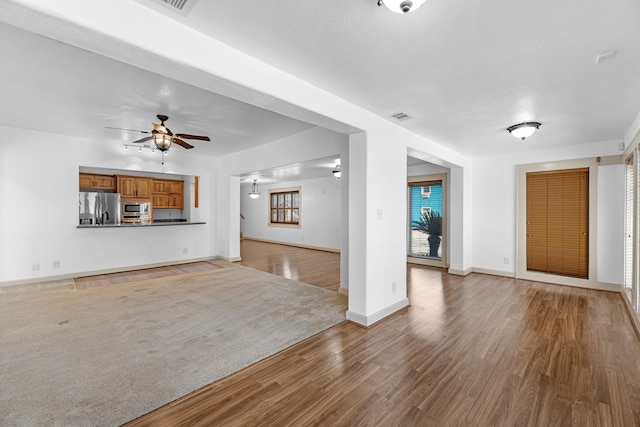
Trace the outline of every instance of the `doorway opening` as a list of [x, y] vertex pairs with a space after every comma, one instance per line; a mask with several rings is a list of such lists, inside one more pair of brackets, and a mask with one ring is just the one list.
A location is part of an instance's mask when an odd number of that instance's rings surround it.
[[408, 205], [407, 250], [408, 262], [439, 267], [446, 267], [446, 256], [447, 250], [446, 227], [447, 220], [446, 211], [446, 174], [436, 174], [411, 177], [408, 181], [407, 195]]

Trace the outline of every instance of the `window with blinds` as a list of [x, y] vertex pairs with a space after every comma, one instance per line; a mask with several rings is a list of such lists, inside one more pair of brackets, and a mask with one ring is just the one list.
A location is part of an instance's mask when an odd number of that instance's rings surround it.
[[526, 218], [527, 226], [526, 237], [527, 259], [527, 270], [588, 279], [589, 257], [588, 249], [589, 207], [589, 168], [575, 169], [526, 173]]

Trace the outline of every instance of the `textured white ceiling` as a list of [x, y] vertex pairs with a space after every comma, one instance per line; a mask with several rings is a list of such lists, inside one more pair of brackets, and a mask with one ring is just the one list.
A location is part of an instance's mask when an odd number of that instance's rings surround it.
[[[137, 0], [175, 20], [391, 120], [390, 115], [402, 110], [413, 118], [397, 124], [467, 155], [477, 155], [621, 139], [640, 110], [640, 6], [639, 0], [535, 0], [494, 0], [490, 2], [454, 0], [428, 0], [423, 7], [408, 15], [393, 14], [374, 0], [328, 0], [308, 2], [289, 0], [198, 0], [185, 18], [147, 0]], [[201, 154], [220, 155], [297, 133], [309, 125], [62, 44], [42, 39], [4, 25], [0, 26], [0, 89], [13, 103], [0, 106], [0, 124], [128, 141], [130, 134], [105, 132], [104, 126], [148, 129], [158, 112], [171, 116], [168, 124], [174, 132], [208, 134], [217, 144], [194, 142]], [[505, 127], [527, 119], [543, 122], [540, 131], [523, 143], [508, 135]], [[595, 55], [616, 50], [616, 55], [596, 65]], [[140, 25], [148, 24], [142, 16]]]
[[131, 142], [145, 136], [141, 133], [104, 129], [110, 127], [151, 131], [152, 123], [159, 123], [156, 114], [168, 115], [170, 119], [165, 123], [173, 132], [209, 136], [213, 142], [186, 140], [195, 147], [192, 152], [216, 157], [264, 144], [309, 129], [312, 125], [183, 83], [4, 24], [0, 24], [0, 69], [0, 91], [7, 102], [0, 103], [0, 125], [16, 127], [123, 143]]
[[[219, 0], [214, 2], [198, 1], [187, 18], [175, 17], [196, 29], [262, 60], [366, 108], [384, 118], [401, 110], [414, 118], [399, 125], [468, 155], [595, 142], [623, 138], [640, 108], [640, 0], [503, 0], [481, 1], [457, 0], [429, 0], [419, 9], [407, 15], [393, 14], [374, 0], [275, 1]], [[504, 130], [508, 126], [526, 120], [542, 121], [543, 125], [536, 136], [520, 144]], [[595, 55], [614, 50], [617, 56], [596, 65]]]

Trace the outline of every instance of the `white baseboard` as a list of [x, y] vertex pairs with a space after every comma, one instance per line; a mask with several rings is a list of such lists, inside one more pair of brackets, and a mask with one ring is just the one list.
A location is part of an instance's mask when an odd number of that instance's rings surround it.
[[449, 274], [462, 276], [466, 276], [471, 273], [473, 272], [473, 269], [472, 268], [468, 268], [464, 270], [461, 270], [450, 268], [449, 267], [448, 272]]
[[473, 267], [471, 272], [478, 273], [492, 275], [511, 278], [515, 278], [515, 272], [505, 271], [501, 270], [497, 270]]
[[9, 281], [0, 282], [0, 288], [29, 285], [41, 285], [50, 282], [60, 282], [80, 277], [107, 274], [124, 272], [159, 267], [184, 264], [203, 261], [207, 261], [224, 258], [216, 256], [214, 257], [204, 257], [148, 264], [107, 269], [84, 271], [51, 276], [45, 276]]
[[359, 325], [363, 326], [368, 327], [381, 320], [410, 305], [407, 297], [401, 300], [369, 316], [362, 315], [351, 311], [346, 311], [346, 316], [347, 320], [351, 321]]
[[515, 273], [517, 279], [554, 284], [568, 286], [590, 289], [608, 291], [619, 292], [623, 289], [620, 284], [601, 282], [595, 279], [583, 279], [567, 276], [563, 276], [530, 271], [519, 271]]
[[328, 252], [337, 253], [339, 254], [341, 252], [340, 249], [321, 247], [317, 246], [300, 244], [280, 241], [271, 240], [267, 239], [263, 239], [252, 237], [244, 236], [243, 239], [245, 240], [249, 240], [268, 243], [277, 244], [301, 248], [317, 250]]
[[338, 293], [342, 295], [348, 296], [349, 292], [348, 288], [347, 288], [340, 286], [338, 289]]
[[510, 278], [554, 284], [564, 286], [570, 286], [597, 290], [619, 292], [621, 291], [621, 286], [617, 284], [595, 281], [576, 279], [568, 277], [545, 274], [540, 274], [535, 277], [516, 277], [516, 273], [514, 272], [473, 267], [472, 272], [481, 274], [485, 274]]

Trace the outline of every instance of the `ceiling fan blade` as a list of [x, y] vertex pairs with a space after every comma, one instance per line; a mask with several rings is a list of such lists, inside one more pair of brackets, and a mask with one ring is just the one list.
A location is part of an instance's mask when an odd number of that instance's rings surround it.
[[133, 143], [140, 143], [145, 142], [152, 139], [151, 135], [150, 137], [145, 137], [141, 139], [131, 142]]
[[185, 134], [177, 134], [174, 136], [187, 139], [192, 139], [206, 141], [210, 141], [210, 138], [207, 136], [201, 136]]
[[186, 149], [190, 149], [195, 147], [182, 140], [175, 137], [173, 138], [173, 142], [181, 146]]
[[169, 130], [165, 126], [158, 124], [152, 123], [153, 126], [155, 131], [165, 134], [170, 134]]
[[108, 126], [104, 128], [106, 129], [121, 130], [134, 132], [145, 133], [143, 134], [151, 133], [148, 131], [139, 130], [122, 128], [114, 127], [108, 127]]

